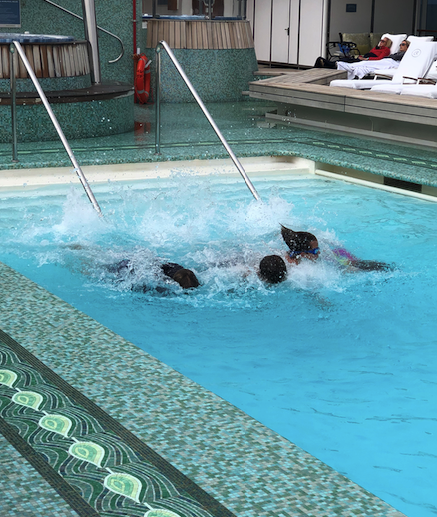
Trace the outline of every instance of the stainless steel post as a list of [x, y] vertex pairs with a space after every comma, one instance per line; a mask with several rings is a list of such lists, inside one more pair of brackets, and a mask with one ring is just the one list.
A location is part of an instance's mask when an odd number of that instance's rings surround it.
[[94, 0], [82, 0], [83, 13], [85, 33], [85, 37], [89, 43], [90, 51], [91, 79], [94, 84], [101, 84], [101, 75], [99, 51], [98, 42], [96, 17]]
[[39, 95], [64, 146], [74, 167], [74, 170], [78, 176], [87, 195], [94, 208], [98, 213], [100, 217], [102, 214], [101, 210], [78, 163], [68, 142], [50, 105], [44, 92], [41, 87], [37, 78], [29, 62], [21, 45], [17, 40], [13, 42], [17, 50], [32, 81]]
[[15, 71], [14, 60], [15, 48], [12, 43], [10, 46], [10, 79], [11, 101], [11, 118], [12, 140], [12, 159], [14, 162], [18, 162], [17, 141], [17, 120], [16, 97], [16, 84]]
[[160, 98], [161, 74], [161, 47], [158, 45], [156, 48], [156, 58], [155, 91], [155, 154], [160, 154], [160, 143], [161, 121]]
[[[158, 47], [161, 46], [165, 49], [176, 68], [190, 90], [201, 109], [222, 143], [244, 180], [249, 189], [256, 200], [260, 200], [260, 197], [247, 175], [243, 167], [235, 155], [216, 124], [197, 92], [188, 78], [174, 54], [168, 45], [165, 41], [160, 41], [156, 49], [157, 54], [159, 55]], [[158, 126], [156, 130], [158, 133]]]
[[[101, 31], [118, 40], [121, 46], [121, 52], [119, 56], [113, 60], [108, 60], [108, 63], [115, 63], [123, 57], [124, 53], [124, 45], [122, 40], [118, 36], [107, 30], [101, 27], [97, 26], [97, 29]], [[47, 3], [74, 17], [83, 21], [84, 18], [65, 8], [55, 3], [50, 0], [43, 0]]]

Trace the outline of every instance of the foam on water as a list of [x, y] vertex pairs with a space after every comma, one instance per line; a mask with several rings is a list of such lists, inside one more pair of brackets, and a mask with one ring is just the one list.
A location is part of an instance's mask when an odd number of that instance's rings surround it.
[[[319, 178], [305, 176], [256, 178], [255, 185], [264, 203], [255, 202], [240, 178], [197, 177], [175, 171], [171, 178], [132, 184], [96, 186], [94, 190], [105, 217], [100, 219], [78, 187], [52, 187], [42, 192], [2, 193], [0, 209], [0, 259], [160, 359], [226, 399], [412, 517], [425, 517], [437, 513], [434, 493], [437, 421], [434, 416], [437, 391], [435, 372], [437, 368], [436, 321], [437, 240], [435, 236], [436, 204]], [[268, 287], [257, 277], [257, 266], [264, 255], [285, 253], [286, 247], [281, 238], [279, 223], [316, 234], [322, 252], [318, 261], [290, 267], [286, 282]], [[328, 259], [332, 246], [343, 246], [360, 258], [394, 263], [397, 268], [389, 272], [347, 272]], [[194, 270], [202, 283], [201, 288], [187, 293], [160, 275], [159, 263], [172, 260]], [[104, 266], [131, 258], [135, 273], [126, 278], [117, 277]], [[145, 293], [131, 292], [132, 283], [146, 283], [151, 289]], [[163, 293], [153, 289], [163, 285], [168, 289]]]

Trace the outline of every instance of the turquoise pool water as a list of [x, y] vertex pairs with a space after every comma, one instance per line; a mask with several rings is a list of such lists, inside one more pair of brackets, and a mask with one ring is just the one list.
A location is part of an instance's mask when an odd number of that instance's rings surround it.
[[[435, 310], [436, 306], [437, 241], [435, 234], [437, 204], [321, 178], [302, 175], [252, 178], [264, 202], [257, 204], [239, 178], [197, 177], [176, 171], [171, 178], [127, 185], [108, 185], [93, 188], [106, 218], [100, 221], [78, 187], [52, 187], [37, 191], [0, 193], [0, 259], [192, 379], [205, 386], [410, 516], [430, 516], [437, 513], [435, 463], [437, 458], [435, 405], [437, 386], [434, 373], [437, 367]], [[319, 261], [290, 268], [287, 281], [275, 287], [265, 287], [256, 276], [256, 266], [263, 255], [286, 252], [279, 233], [279, 223], [316, 233], [323, 252]], [[135, 278], [153, 287], [162, 284], [155, 274], [159, 260], [175, 261], [195, 270], [203, 285], [188, 295], [172, 285], [166, 295], [158, 292], [132, 293], [129, 282], [115, 280], [103, 266], [128, 257], [135, 261]], [[392, 272], [347, 273], [328, 260], [330, 246], [343, 245], [359, 257], [395, 263], [396, 267]]]

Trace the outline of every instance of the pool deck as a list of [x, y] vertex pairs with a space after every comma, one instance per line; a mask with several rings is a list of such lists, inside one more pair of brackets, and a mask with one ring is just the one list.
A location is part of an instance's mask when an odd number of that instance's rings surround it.
[[[312, 129], [295, 126], [285, 126], [265, 117], [265, 113], [276, 114], [276, 104], [268, 101], [247, 101], [238, 103], [224, 103], [208, 104], [208, 109], [237, 157], [298, 157], [313, 161], [319, 169], [341, 171], [356, 171], [368, 173], [381, 178], [386, 177], [427, 186], [437, 187], [437, 151], [396, 142], [390, 143], [368, 137], [360, 139], [350, 135], [336, 134], [328, 129]], [[163, 104], [162, 109], [161, 154], [155, 154], [154, 105], [136, 106], [136, 128], [133, 132], [108, 137], [80, 139], [69, 142], [80, 166], [140, 163], [151, 164], [192, 160], [221, 160], [229, 157], [198, 107], [193, 104]], [[3, 178], [19, 173], [17, 169], [33, 169], [65, 167], [66, 174], [76, 181], [69, 158], [60, 141], [41, 142], [35, 143], [18, 143], [18, 162], [12, 162], [12, 144], [0, 144], [0, 173]], [[366, 144], [363, 149], [363, 139]]]
[[[401, 513], [235, 407], [185, 377], [0, 262], [0, 380], [0, 446], [1, 450], [0, 471], [3, 477], [1, 516], [143, 516], [152, 508], [170, 508], [181, 516], [224, 517], [346, 516], [401, 517]], [[291, 159], [299, 156], [314, 162], [400, 178], [437, 188], [437, 154], [403, 147], [389, 148], [371, 140], [365, 154], [357, 141], [320, 132], [274, 126], [265, 123], [263, 112], [273, 106], [249, 102], [237, 107], [212, 107], [237, 156], [281, 156]], [[202, 122], [191, 124], [184, 143], [180, 138], [194, 107], [171, 106], [172, 121], [167, 124], [160, 157], [155, 155], [150, 109], [138, 109], [138, 132], [113, 139], [87, 140], [71, 143], [80, 164], [85, 165], [174, 162], [175, 168], [181, 167], [177, 160], [224, 159], [226, 154]], [[58, 142], [20, 145], [20, 163], [11, 163], [8, 146], [0, 146], [0, 182], [16, 174], [14, 184], [45, 182], [46, 167], [63, 167], [50, 177], [65, 174], [78, 183]], [[152, 512], [148, 516], [165, 517], [164, 513]], [[138, 167], [139, 176], [146, 172]]]
[[332, 79], [343, 79], [332, 75], [341, 72], [327, 69], [311, 69], [307, 71], [283, 73], [269, 78], [251, 82], [249, 86], [249, 94], [251, 98], [275, 102], [278, 108], [276, 113], [268, 114], [269, 120], [280, 123], [315, 127], [363, 136], [378, 138], [389, 145], [393, 142], [402, 142], [437, 149], [436, 127], [437, 123], [437, 100], [421, 97], [391, 94], [341, 87], [332, 87], [328, 85]]

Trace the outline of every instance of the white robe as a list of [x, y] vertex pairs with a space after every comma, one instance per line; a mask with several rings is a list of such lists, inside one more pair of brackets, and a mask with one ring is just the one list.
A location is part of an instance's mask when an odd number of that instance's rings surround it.
[[347, 71], [348, 75], [347, 79], [351, 80], [355, 78], [361, 79], [365, 76], [379, 70], [388, 69], [395, 69], [399, 67], [400, 61], [396, 61], [390, 58], [384, 58], [380, 60], [362, 61], [355, 63], [337, 62], [337, 69]]

